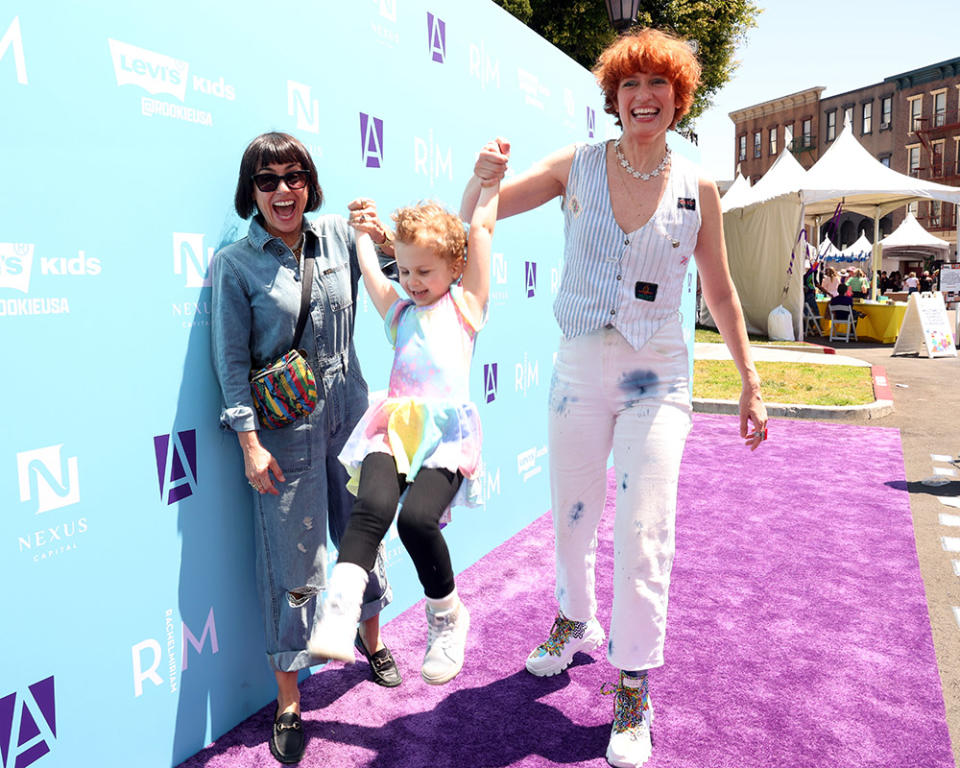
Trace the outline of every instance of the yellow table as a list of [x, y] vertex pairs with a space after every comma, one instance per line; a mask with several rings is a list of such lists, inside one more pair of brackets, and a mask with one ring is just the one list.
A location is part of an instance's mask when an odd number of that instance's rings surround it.
[[[895, 343], [901, 327], [907, 306], [907, 302], [875, 302], [854, 300], [854, 310], [864, 313], [864, 317], [858, 318], [856, 326], [857, 339], [866, 339], [878, 341], [882, 343]], [[828, 336], [830, 332], [829, 301], [817, 301], [821, 316], [821, 325], [824, 335]]]

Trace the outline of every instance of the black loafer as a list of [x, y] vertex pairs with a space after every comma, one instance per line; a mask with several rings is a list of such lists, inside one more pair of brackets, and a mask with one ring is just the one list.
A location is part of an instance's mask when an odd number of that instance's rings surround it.
[[306, 742], [301, 719], [297, 713], [286, 713], [277, 717], [275, 710], [270, 746], [271, 753], [278, 762], [286, 764], [298, 763], [303, 757]]
[[370, 664], [372, 680], [379, 685], [386, 687], [395, 687], [401, 685], [402, 679], [395, 661], [389, 649], [385, 647], [371, 655], [365, 647], [358, 630], [355, 640], [355, 646], [360, 651]]

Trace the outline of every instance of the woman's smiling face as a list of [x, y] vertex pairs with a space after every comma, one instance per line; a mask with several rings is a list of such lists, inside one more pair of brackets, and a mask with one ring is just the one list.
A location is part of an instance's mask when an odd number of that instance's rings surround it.
[[[303, 216], [309, 196], [309, 185], [296, 189], [290, 189], [282, 178], [275, 190], [268, 192], [263, 192], [254, 184], [254, 198], [257, 208], [263, 216], [265, 228], [271, 235], [282, 238], [289, 246], [297, 241], [300, 234]], [[281, 176], [291, 171], [302, 170], [300, 163], [272, 163], [258, 168], [257, 173], [272, 173]]]

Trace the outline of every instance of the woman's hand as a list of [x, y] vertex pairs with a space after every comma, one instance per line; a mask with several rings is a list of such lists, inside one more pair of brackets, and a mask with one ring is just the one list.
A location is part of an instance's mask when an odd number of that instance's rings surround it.
[[262, 446], [255, 431], [238, 433], [244, 459], [245, 475], [250, 485], [261, 494], [270, 493], [279, 496], [279, 492], [274, 483], [274, 478], [279, 482], [285, 482], [285, 478], [275, 458]]
[[[740, 434], [751, 451], [755, 450], [767, 437], [767, 425], [768, 419], [766, 409], [761, 396], [759, 382], [744, 382], [739, 402], [740, 426]], [[753, 428], [753, 432], [748, 431], [750, 423]]]
[[368, 198], [358, 198], [348, 203], [348, 223], [359, 233], [367, 233], [375, 244], [380, 245], [392, 243], [393, 239], [392, 235], [379, 219], [375, 201]]
[[509, 142], [499, 136], [497, 139], [486, 144], [478, 155], [474, 170], [474, 175], [481, 180], [481, 186], [491, 186], [499, 183], [505, 177], [510, 148]]

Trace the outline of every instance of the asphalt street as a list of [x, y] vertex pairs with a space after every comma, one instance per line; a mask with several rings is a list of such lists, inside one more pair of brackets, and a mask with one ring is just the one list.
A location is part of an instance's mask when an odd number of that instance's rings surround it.
[[[960, 768], [960, 574], [960, 552], [945, 552], [941, 538], [960, 536], [960, 529], [940, 525], [940, 514], [960, 514], [960, 510], [943, 505], [937, 496], [960, 496], [960, 467], [958, 477], [941, 486], [924, 485], [923, 480], [934, 476], [934, 466], [949, 467], [944, 462], [934, 463], [930, 454], [959, 458], [960, 447], [960, 358], [891, 357], [892, 346], [852, 342], [823, 342], [842, 353], [885, 368], [894, 399], [893, 413], [868, 421], [869, 426], [892, 427], [900, 430], [909, 496], [920, 568], [925, 587], [930, 620], [941, 680], [955, 763]], [[842, 489], [843, 475], [857, 472], [858, 462], [869, 461], [869, 451], [867, 446], [861, 456], [837, 457], [835, 482]]]

